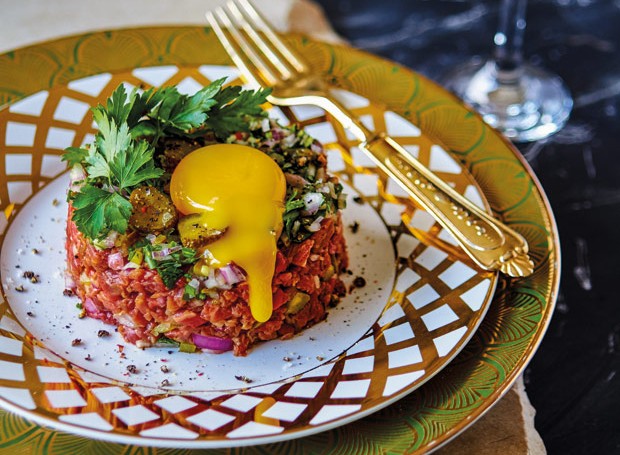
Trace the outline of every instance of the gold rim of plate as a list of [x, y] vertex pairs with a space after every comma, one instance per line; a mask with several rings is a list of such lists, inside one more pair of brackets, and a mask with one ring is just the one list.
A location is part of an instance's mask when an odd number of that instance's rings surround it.
[[[403, 67], [355, 49], [316, 42], [303, 37], [291, 35], [286, 38], [338, 87], [364, 96], [373, 103], [407, 118], [435, 142], [444, 146], [476, 180], [493, 211], [528, 240], [536, 268], [532, 276], [518, 280], [500, 277], [492, 304], [478, 330], [463, 350], [439, 375], [399, 402], [357, 422], [318, 435], [271, 445], [273, 453], [293, 453], [310, 450], [326, 453], [336, 449], [340, 453], [372, 453], [361, 447], [369, 436], [376, 450], [398, 453], [420, 453], [439, 447], [469, 426], [495, 403], [509, 388], [528, 363], [540, 343], [553, 312], [559, 281], [559, 247], [557, 231], [549, 205], [539, 183], [526, 162], [510, 143], [483, 123], [479, 116], [467, 110], [455, 97], [422, 76]], [[95, 74], [129, 72], [132, 68], [165, 65], [194, 67], [206, 63], [213, 65], [231, 65], [209, 28], [191, 27], [156, 27], [94, 33], [71, 37], [10, 52], [0, 56], [0, 106], [4, 107], [31, 94]], [[18, 439], [31, 424], [3, 412], [3, 432]], [[39, 428], [43, 438], [62, 439], [61, 434]], [[0, 169], [4, 174], [4, 159]]]

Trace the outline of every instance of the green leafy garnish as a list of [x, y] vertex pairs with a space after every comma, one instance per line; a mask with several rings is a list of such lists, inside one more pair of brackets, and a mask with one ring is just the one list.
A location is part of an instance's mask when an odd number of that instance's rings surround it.
[[240, 130], [247, 130], [248, 117], [264, 115], [261, 107], [270, 90], [242, 91], [240, 87], [222, 87], [225, 79], [217, 80], [190, 96], [179, 93], [175, 87], [153, 88], [140, 93], [135, 89], [128, 94], [121, 84], [104, 104], [92, 108], [93, 118], [99, 129], [92, 144], [87, 148], [68, 147], [62, 159], [70, 166], [82, 165], [87, 173], [80, 190], [69, 194], [74, 210], [73, 220], [84, 235], [92, 240], [103, 239], [113, 230], [122, 234], [126, 232], [132, 211], [129, 196], [132, 190], [141, 185], [148, 185], [163, 175], [163, 170], [155, 166], [154, 155], [160, 137], [169, 136], [193, 138], [211, 131], [221, 138]]
[[[342, 192], [343, 188], [341, 184], [329, 182], [325, 183], [320, 182], [306, 185], [300, 190], [287, 188], [287, 198], [285, 202], [285, 209], [283, 215], [283, 229], [282, 238], [285, 243], [292, 242], [299, 243], [310, 237], [315, 230], [311, 227], [318, 218], [322, 219], [337, 212], [345, 207], [346, 201]], [[305, 212], [306, 204], [303, 197], [312, 193], [320, 193], [322, 196], [320, 204], [317, 210], [312, 213]]]
[[72, 167], [77, 164], [81, 164], [85, 159], [89, 153], [88, 149], [81, 148], [75, 147], [69, 147], [65, 149], [65, 152], [62, 157], [62, 161], [66, 161], [69, 167]]
[[226, 87], [218, 96], [219, 108], [213, 112], [206, 122], [206, 126], [214, 131], [217, 137], [224, 138], [233, 132], [240, 131], [249, 131], [249, 126], [246, 116], [256, 116], [262, 113], [261, 105], [266, 102], [266, 98], [272, 90], [242, 91], [240, 86]]
[[75, 196], [72, 201], [74, 211], [72, 219], [76, 224], [77, 228], [86, 236], [92, 239], [96, 239], [102, 237], [102, 233], [108, 233], [111, 231], [116, 231], [122, 233], [126, 232], [127, 228], [128, 220], [131, 215], [132, 207], [131, 203], [117, 192], [110, 192], [89, 184], [87, 184]]
[[[179, 248], [177, 242], [173, 240], [166, 243], [153, 244], [145, 239], [141, 239], [132, 246], [129, 252], [129, 258], [131, 259], [137, 250], [143, 251], [144, 261], [148, 267], [157, 271], [166, 287], [170, 289], [174, 288], [177, 282], [186, 272], [187, 266], [193, 265], [198, 259], [197, 253], [194, 249], [186, 247]], [[178, 249], [169, 254], [165, 258], [155, 259], [153, 252], [161, 252], [167, 249]]]

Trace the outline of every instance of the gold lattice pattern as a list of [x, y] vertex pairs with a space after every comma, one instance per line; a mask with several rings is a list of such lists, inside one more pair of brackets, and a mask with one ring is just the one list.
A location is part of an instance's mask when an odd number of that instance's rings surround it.
[[[396, 284], [381, 316], [360, 341], [337, 358], [301, 376], [265, 385], [209, 397], [138, 387], [97, 376], [69, 364], [40, 344], [18, 324], [9, 303], [5, 300], [0, 308], [0, 396], [20, 409], [30, 411], [41, 420], [89, 428], [97, 431], [147, 438], [170, 438], [182, 440], [215, 441], [314, 431], [337, 420], [355, 416], [386, 405], [396, 397], [414, 389], [442, 368], [460, 350], [483, 318], [495, 285], [495, 275], [473, 269], [451, 239], [429, 215], [417, 208], [397, 185], [382, 175], [341, 128], [319, 111], [301, 108], [285, 108], [280, 112], [324, 141], [329, 152], [330, 167], [365, 198], [383, 218], [397, 253]], [[235, 74], [235, 69], [215, 66], [187, 67], [170, 66], [99, 75], [75, 81], [31, 96], [0, 112], [0, 202], [0, 207], [12, 218], [0, 220], [0, 245], [8, 226], [13, 217], [34, 193], [65, 170], [60, 158], [64, 148], [92, 141], [94, 130], [88, 108], [105, 100], [120, 82], [139, 87], [178, 84], [181, 90], [192, 91], [223, 74]], [[485, 205], [471, 176], [440, 147], [405, 119], [369, 103], [365, 98], [342, 91], [338, 94], [369, 127], [385, 130], [458, 191]]]

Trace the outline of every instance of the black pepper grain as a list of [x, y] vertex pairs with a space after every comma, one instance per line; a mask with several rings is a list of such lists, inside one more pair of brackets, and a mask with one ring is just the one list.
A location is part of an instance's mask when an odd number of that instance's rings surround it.
[[164, 373], [168, 373], [169, 371], [169, 369], [167, 365], [162, 365], [160, 368], [160, 370]]
[[108, 331], [104, 330], [100, 330], [97, 332], [97, 336], [101, 338], [102, 337], [106, 337], [110, 336], [110, 333]]
[[70, 297], [74, 296], [74, 291], [68, 288], [64, 290], [63, 293], [64, 296]]
[[353, 284], [356, 288], [361, 288], [365, 286], [366, 285], [366, 281], [363, 277], [359, 276], [354, 279]]
[[126, 367], [126, 368], [129, 373], [134, 374], [138, 373], [138, 370], [136, 366], [132, 364], [131, 364]]
[[82, 344], [82, 340], [80, 338], [76, 338], [72, 340], [71, 345], [73, 346], [77, 346], [81, 344]]

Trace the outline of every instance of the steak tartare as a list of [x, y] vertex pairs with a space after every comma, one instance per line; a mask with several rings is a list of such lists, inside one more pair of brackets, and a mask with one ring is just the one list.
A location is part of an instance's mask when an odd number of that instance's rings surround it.
[[[339, 276], [347, 268], [348, 262], [340, 212], [345, 204], [341, 184], [326, 172], [326, 157], [320, 144], [295, 126], [284, 127], [268, 117], [260, 107], [267, 93], [242, 91], [237, 87], [223, 87], [220, 79], [192, 96], [180, 95], [174, 87], [128, 94], [121, 85], [104, 106], [93, 107], [93, 117], [99, 128], [94, 144], [82, 149], [68, 148], [63, 158], [72, 166], [66, 241], [68, 285], [82, 301], [83, 314], [117, 326], [124, 339], [142, 348], [158, 345], [178, 345], [181, 351], [192, 352], [199, 349], [218, 352], [233, 350], [235, 355], [246, 355], [249, 347], [258, 342], [278, 338], [285, 339], [326, 318], [329, 307], [336, 305], [345, 293], [345, 287]], [[248, 272], [233, 261], [224, 265], [214, 261], [209, 248], [230, 234], [230, 229], [215, 228], [197, 220], [196, 215], [180, 212], [170, 197], [170, 180], [181, 161], [193, 151], [214, 144], [229, 144], [250, 146], [271, 157], [281, 170], [286, 182], [286, 194], [280, 211], [282, 218], [278, 228], [274, 264], [270, 318], [257, 322], [249, 305]]]

